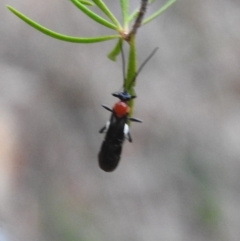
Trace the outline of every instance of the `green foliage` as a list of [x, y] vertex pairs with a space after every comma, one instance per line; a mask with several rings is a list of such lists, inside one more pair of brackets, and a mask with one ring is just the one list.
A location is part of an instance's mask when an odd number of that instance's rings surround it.
[[[134, 94], [134, 90], [135, 82], [134, 77], [137, 71], [137, 58], [135, 38], [135, 34], [131, 35], [130, 26], [133, 21], [136, 20], [140, 11], [140, 7], [131, 13], [129, 13], [129, 0], [120, 0], [120, 5], [122, 13], [123, 21], [123, 25], [121, 25], [117, 19], [104, 2], [103, 0], [70, 0], [80, 11], [84, 13], [90, 18], [96, 22], [117, 32], [115, 35], [102, 36], [94, 37], [79, 37], [64, 35], [53, 31], [39, 24], [26, 16], [17, 10], [10, 6], [7, 6], [10, 11], [25, 22], [37, 30], [51, 37], [64, 41], [76, 43], [95, 43], [114, 39], [118, 39], [117, 43], [113, 49], [108, 55], [111, 60], [115, 61], [121, 50], [124, 40], [129, 43], [128, 68], [127, 75], [124, 81], [124, 89], [130, 93], [130, 94]], [[150, 16], [142, 21], [139, 25], [143, 25], [148, 23], [157, 17], [172, 5], [176, 0], [168, 0], [163, 6]], [[110, 19], [108, 20], [100, 16], [90, 9], [90, 7], [95, 5]], [[151, 4], [155, 2], [155, 0], [150, 0], [147, 4]], [[133, 100], [129, 104], [131, 108], [133, 105]]]

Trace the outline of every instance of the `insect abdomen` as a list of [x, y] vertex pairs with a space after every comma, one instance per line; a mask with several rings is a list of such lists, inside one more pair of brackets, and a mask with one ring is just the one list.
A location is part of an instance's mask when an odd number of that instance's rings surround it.
[[98, 157], [99, 165], [100, 168], [105, 171], [108, 172], [114, 171], [118, 165], [118, 164], [120, 160], [122, 148], [122, 145], [123, 144], [110, 141], [104, 140], [101, 147]]

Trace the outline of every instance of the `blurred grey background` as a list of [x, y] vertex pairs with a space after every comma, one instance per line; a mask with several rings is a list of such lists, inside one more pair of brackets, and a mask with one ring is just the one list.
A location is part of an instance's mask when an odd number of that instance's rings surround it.
[[[97, 155], [104, 136], [97, 133], [109, 117], [109, 113], [100, 107], [101, 103], [112, 106], [117, 100], [109, 94], [120, 89], [122, 82], [122, 72], [121, 59], [112, 63], [106, 56], [115, 44], [116, 40], [101, 43], [84, 45], [58, 41], [42, 34], [27, 25], [6, 9], [5, 5], [9, 4], [41, 24], [60, 33], [82, 37], [114, 34], [114, 32], [90, 20], [69, 1], [2, 0], [0, 7], [0, 241], [157, 241], [238, 241], [240, 236], [240, 29], [240, 0], [180, 0], [157, 19], [139, 30], [137, 40], [139, 63], [158, 45], [159, 50], [146, 66], [137, 80], [137, 98], [135, 104], [134, 116], [144, 120], [143, 124], [132, 124], [131, 129], [134, 142], [124, 144], [121, 162], [115, 173], [106, 173], [98, 168]], [[119, 1], [105, 0], [109, 7], [120, 18]], [[149, 14], [166, 1], [160, 0], [148, 9]], [[131, 0], [131, 8], [135, 9], [139, 4], [139, 0]]]

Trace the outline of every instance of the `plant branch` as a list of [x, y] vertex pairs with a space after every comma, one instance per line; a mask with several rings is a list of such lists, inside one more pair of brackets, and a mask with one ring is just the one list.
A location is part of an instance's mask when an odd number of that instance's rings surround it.
[[129, 42], [132, 36], [136, 34], [138, 29], [141, 25], [142, 21], [147, 9], [148, 0], [142, 0], [140, 10], [139, 8], [139, 12], [134, 24], [131, 31], [129, 33], [126, 38], [127, 41]]

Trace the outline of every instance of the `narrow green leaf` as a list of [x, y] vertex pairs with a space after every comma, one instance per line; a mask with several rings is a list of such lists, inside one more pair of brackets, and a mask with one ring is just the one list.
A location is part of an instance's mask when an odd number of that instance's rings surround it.
[[95, 5], [91, 2], [86, 0], [78, 0], [79, 2], [85, 5], [93, 6]]
[[69, 42], [80, 43], [92, 43], [105, 41], [117, 38], [121, 38], [119, 37], [121, 36], [117, 35], [103, 36], [86, 38], [82, 38], [71, 36], [63, 35], [53, 31], [37, 23], [18, 11], [10, 6], [7, 6], [8, 9], [25, 22], [34, 28], [47, 35], [60, 40]]
[[79, 0], [71, 0], [72, 3], [82, 11], [88, 16], [94, 20], [95, 21], [107, 27], [118, 31], [118, 27], [110, 22], [101, 17], [92, 11], [87, 7], [83, 4], [79, 2], [77, 1]]
[[137, 16], [139, 12], [139, 9], [137, 9], [133, 11], [131, 15], [129, 15], [128, 22], [129, 23], [131, 23]]
[[175, 0], [169, 0], [167, 3], [156, 12], [152, 15], [146, 19], [142, 22], [142, 25], [146, 24], [151, 21], [157, 17], [166, 10], [175, 2], [177, 1]]
[[93, 1], [108, 17], [117, 27], [119, 29], [121, 29], [122, 28], [120, 23], [119, 22], [115, 17], [113, 14], [102, 0], [93, 0]]
[[[129, 23], [133, 21], [138, 15], [139, 12], [139, 8], [137, 8], [137, 9], [133, 11], [131, 15], [129, 15], [128, 21]], [[157, 0], [149, 0], [148, 6], [149, 5], [156, 1]]]
[[122, 13], [123, 20], [124, 26], [124, 30], [127, 31], [128, 31], [128, 27], [129, 23], [128, 18], [129, 20], [129, 0], [120, 0]]
[[117, 56], [118, 56], [121, 51], [121, 49], [123, 41], [122, 39], [119, 39], [117, 43], [113, 49], [108, 55], [108, 58], [112, 60], [112, 61], [116, 61]]

